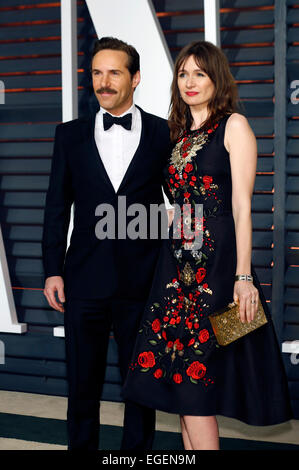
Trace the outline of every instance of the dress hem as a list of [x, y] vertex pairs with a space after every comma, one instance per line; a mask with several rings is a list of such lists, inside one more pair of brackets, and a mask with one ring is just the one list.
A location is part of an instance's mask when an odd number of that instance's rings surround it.
[[129, 401], [136, 403], [142, 406], [160, 411], [171, 414], [176, 414], [182, 416], [223, 416], [228, 418], [235, 419], [248, 425], [253, 426], [261, 426], [259, 427], [271, 426], [280, 424], [285, 423], [295, 418], [292, 413], [286, 416], [275, 419], [270, 420], [260, 421], [251, 420], [247, 418], [238, 416], [233, 413], [226, 411], [218, 409], [212, 413], [212, 411], [196, 413], [192, 412], [182, 412], [178, 409], [174, 411], [162, 406], [158, 405], [155, 406], [154, 404], [150, 405], [144, 400], [140, 400], [136, 401], [128, 397], [123, 396], [124, 402]]

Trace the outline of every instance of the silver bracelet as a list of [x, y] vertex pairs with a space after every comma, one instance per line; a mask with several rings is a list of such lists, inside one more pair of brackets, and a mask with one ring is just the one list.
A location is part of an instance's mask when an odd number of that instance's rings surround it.
[[235, 275], [235, 281], [243, 280], [251, 282], [253, 282], [253, 276], [251, 275], [246, 274], [242, 274], [240, 275]]

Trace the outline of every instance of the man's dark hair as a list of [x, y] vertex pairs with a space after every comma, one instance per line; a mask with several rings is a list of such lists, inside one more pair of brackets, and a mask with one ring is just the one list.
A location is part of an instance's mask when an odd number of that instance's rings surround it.
[[136, 72], [140, 70], [140, 60], [139, 55], [135, 48], [121, 40], [111, 37], [103, 37], [95, 41], [92, 54], [92, 59], [99, 51], [107, 49], [121, 51], [125, 52], [128, 56], [128, 60], [127, 67], [132, 77], [136, 74]]

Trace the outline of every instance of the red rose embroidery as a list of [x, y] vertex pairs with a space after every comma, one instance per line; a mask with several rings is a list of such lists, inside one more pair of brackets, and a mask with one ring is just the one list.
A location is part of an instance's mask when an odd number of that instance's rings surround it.
[[184, 197], [187, 198], [189, 198], [191, 194], [189, 192], [185, 192], [187, 193], [184, 193]]
[[162, 377], [163, 373], [162, 369], [157, 369], [154, 373], [154, 377], [158, 379]]
[[182, 381], [182, 375], [178, 373], [177, 373], [173, 375], [173, 379], [175, 383], [180, 384]]
[[189, 341], [188, 346], [194, 345], [193, 344], [195, 343], [195, 339], [193, 338]]
[[169, 323], [172, 325], [174, 325], [176, 323], [176, 319], [174, 318], [172, 318]]
[[194, 379], [200, 379], [204, 376], [206, 372], [206, 368], [203, 364], [198, 361], [194, 361], [188, 368], [186, 372], [188, 376], [192, 377]]
[[199, 283], [205, 278], [206, 274], [206, 269], [202, 267], [203, 268], [199, 268], [196, 274], [196, 279], [197, 283]]
[[174, 343], [176, 345], [176, 349], [179, 351], [183, 350], [184, 346], [183, 345], [180, 341], [179, 339], [176, 339]]
[[206, 175], [204, 176], [203, 177], [203, 181], [205, 188], [205, 189], [209, 189], [210, 187], [211, 182], [212, 184], [213, 178], [210, 176]]
[[174, 174], [176, 170], [175, 170], [174, 166], [171, 165], [169, 168], [169, 172], [170, 174]]
[[198, 338], [201, 343], [203, 343], [207, 341], [208, 341], [209, 337], [209, 331], [206, 329], [204, 329], [200, 331], [199, 334]]
[[191, 176], [191, 179], [192, 181], [196, 181], [196, 177], [195, 176]]
[[167, 336], [165, 330], [163, 330], [162, 332], [162, 336], [166, 342], [167, 339]]
[[159, 330], [160, 332], [161, 327], [161, 323], [159, 319], [158, 318], [156, 319], [152, 322], [152, 329], [156, 334]]
[[193, 165], [191, 163], [187, 163], [187, 164], [185, 168], [185, 172], [189, 173], [189, 172], [193, 170]]
[[140, 353], [138, 357], [138, 364], [144, 368], [152, 368], [155, 364], [155, 359], [154, 355], [152, 351], [145, 351], [147, 352]]
[[174, 177], [178, 180], [179, 179], [181, 178], [179, 176], [177, 172]]
[[173, 346], [173, 343], [174, 342], [170, 341], [167, 343], [167, 346], [170, 350]]

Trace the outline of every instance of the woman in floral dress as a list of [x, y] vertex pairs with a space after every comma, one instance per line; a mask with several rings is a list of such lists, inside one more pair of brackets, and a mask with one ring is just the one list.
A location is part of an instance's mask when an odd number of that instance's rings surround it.
[[[163, 243], [151, 291], [140, 328], [130, 369], [123, 392], [125, 398], [163, 411], [180, 414], [183, 441], [185, 449], [219, 449], [219, 435], [216, 414], [232, 417], [253, 425], [272, 425], [292, 419], [292, 414], [285, 371], [270, 313], [251, 261], [252, 239], [251, 200], [255, 181], [257, 158], [256, 140], [246, 118], [237, 112], [237, 90], [226, 58], [220, 49], [204, 40], [187, 45], [179, 55], [175, 64], [169, 125], [174, 147], [165, 171], [165, 176], [173, 202], [181, 208], [179, 217], [175, 216], [169, 231], [169, 239]], [[260, 298], [269, 323], [224, 347], [218, 345], [208, 316], [233, 301], [239, 302], [241, 321], [253, 321]], [[200, 232], [203, 239], [199, 249], [195, 242]], [[183, 232], [184, 225], [191, 227], [193, 235]], [[245, 280], [240, 280], [234, 276], [246, 274]], [[196, 209], [199, 204], [204, 209], [201, 215]]]

